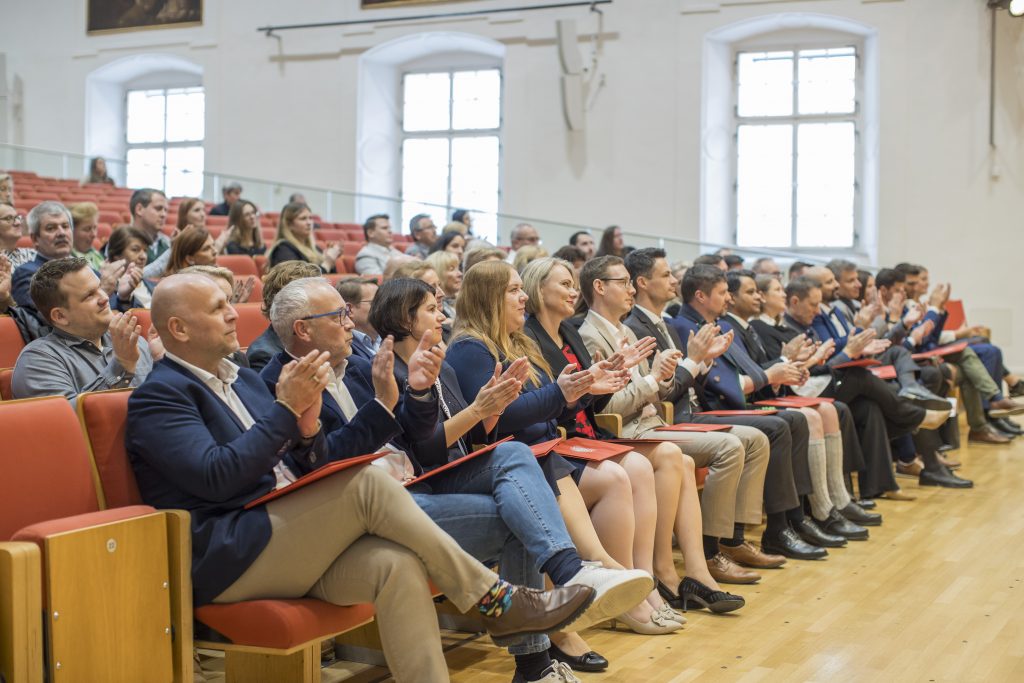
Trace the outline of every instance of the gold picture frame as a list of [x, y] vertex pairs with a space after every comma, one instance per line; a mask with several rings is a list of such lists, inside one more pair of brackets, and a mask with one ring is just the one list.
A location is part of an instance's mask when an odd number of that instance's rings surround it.
[[87, 35], [93, 35], [155, 29], [178, 28], [202, 25], [203, 7], [203, 0], [87, 0]]

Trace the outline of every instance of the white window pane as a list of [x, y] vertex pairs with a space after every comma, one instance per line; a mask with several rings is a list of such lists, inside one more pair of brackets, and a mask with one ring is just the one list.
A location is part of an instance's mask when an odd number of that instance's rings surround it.
[[474, 231], [479, 236], [492, 239], [496, 235], [497, 223], [494, 214], [498, 208], [499, 174], [499, 140], [497, 136], [470, 137], [452, 139], [452, 163], [451, 204], [455, 207], [473, 209]]
[[792, 114], [793, 105], [793, 52], [779, 52], [741, 53], [737, 55], [738, 63], [738, 115], [743, 116], [775, 116]]
[[165, 97], [162, 90], [154, 91], [129, 91], [127, 97], [127, 120], [126, 131], [128, 143], [164, 142]]
[[162, 190], [164, 186], [163, 166], [164, 162], [164, 152], [162, 148], [148, 149], [129, 149], [127, 153], [127, 174], [126, 183], [128, 187], [133, 188], [149, 187]]
[[856, 76], [856, 57], [854, 47], [825, 50], [804, 50], [799, 53], [799, 75], [798, 98], [799, 114], [850, 113], [855, 112], [856, 100], [855, 80]]
[[449, 162], [449, 141], [445, 138], [431, 138], [427, 139], [408, 139], [403, 142], [403, 163], [402, 198], [412, 203], [430, 203], [442, 206], [447, 204]]
[[500, 124], [500, 72], [495, 69], [482, 71], [456, 72], [453, 76], [453, 98], [452, 127], [457, 130], [498, 128]]
[[188, 141], [200, 141], [204, 139], [204, 122], [205, 100], [202, 88], [169, 90], [167, 94], [167, 140], [171, 142]]
[[202, 195], [203, 185], [204, 151], [202, 147], [167, 148], [167, 166], [166, 195], [171, 196], [198, 196]]
[[450, 77], [448, 73], [429, 73], [427, 74], [407, 74], [404, 78], [404, 98], [403, 121], [404, 130], [411, 131], [448, 130], [450, 125]]
[[804, 124], [798, 127], [797, 152], [798, 193], [797, 208], [797, 242], [800, 247], [848, 247], [853, 245], [855, 174], [855, 130], [854, 123]]
[[739, 127], [737, 135], [738, 154], [737, 175], [737, 245], [744, 246], [786, 247], [790, 245], [792, 225], [792, 125], [745, 125]]

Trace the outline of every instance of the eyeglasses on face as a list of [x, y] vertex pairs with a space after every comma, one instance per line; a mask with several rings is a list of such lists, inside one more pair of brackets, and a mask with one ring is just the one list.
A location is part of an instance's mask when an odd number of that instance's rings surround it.
[[624, 284], [628, 283], [631, 279], [629, 277], [625, 277], [613, 278], [601, 277], [603, 278], [596, 278], [605, 282], [620, 282]]
[[345, 306], [334, 311], [303, 317], [299, 319], [305, 321], [328, 317], [335, 317], [340, 325], [344, 320], [351, 317], [351, 305], [347, 304]]
[[19, 214], [15, 214], [7, 216], [0, 217], [0, 221], [15, 225], [23, 223], [23, 216]]

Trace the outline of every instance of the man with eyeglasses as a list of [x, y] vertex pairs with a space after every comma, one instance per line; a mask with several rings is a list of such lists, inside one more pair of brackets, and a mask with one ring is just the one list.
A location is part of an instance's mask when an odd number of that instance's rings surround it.
[[437, 229], [431, 217], [426, 214], [418, 214], [411, 219], [409, 224], [410, 228], [410, 234], [413, 238], [414, 242], [406, 248], [405, 254], [420, 259], [424, 259], [429, 255], [431, 247], [437, 239]]
[[10, 264], [12, 269], [20, 266], [35, 259], [36, 252], [33, 248], [17, 247], [17, 243], [22, 236], [23, 216], [18, 214], [13, 204], [6, 202], [0, 202], [0, 246], [3, 250], [3, 255]]
[[348, 278], [338, 283], [337, 289], [342, 298], [351, 307], [352, 321], [354, 325], [351, 354], [372, 361], [380, 347], [381, 341], [380, 336], [369, 322], [369, 312], [378, 288], [376, 280], [369, 278]]
[[780, 268], [772, 257], [760, 257], [754, 261], [751, 269], [755, 274], [762, 275], [769, 275], [776, 278], [781, 279], [782, 273]]

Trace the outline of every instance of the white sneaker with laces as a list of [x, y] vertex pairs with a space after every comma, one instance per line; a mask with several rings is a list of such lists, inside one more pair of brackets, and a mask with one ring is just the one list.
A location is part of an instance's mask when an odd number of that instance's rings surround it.
[[582, 585], [594, 588], [596, 593], [594, 601], [586, 611], [570, 626], [570, 630], [579, 631], [628, 611], [645, 599], [654, 588], [654, 579], [643, 570], [612, 569], [604, 568], [600, 562], [583, 562], [583, 568], [565, 584], [568, 585]]

